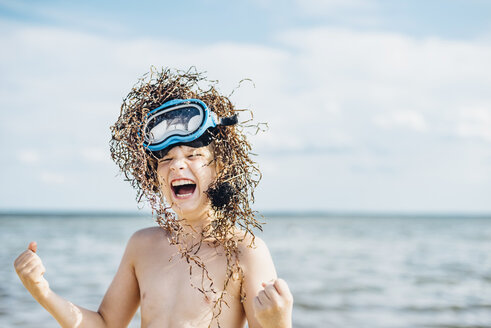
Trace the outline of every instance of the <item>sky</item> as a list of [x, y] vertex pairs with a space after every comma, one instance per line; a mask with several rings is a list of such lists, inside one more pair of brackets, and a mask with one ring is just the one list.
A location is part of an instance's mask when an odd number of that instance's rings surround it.
[[244, 78], [254, 81], [242, 83], [230, 98], [236, 107], [253, 109], [255, 122], [268, 122], [269, 129], [261, 134], [249, 134], [263, 177], [256, 193], [255, 209], [266, 211], [301, 211], [431, 213], [491, 213], [491, 2], [483, 0], [350, 0], [138, 1], [0, 1], [0, 206], [0, 210], [81, 210], [136, 211], [135, 191], [123, 179], [109, 155], [110, 126], [116, 121], [122, 100], [139, 78], [153, 66], [186, 69], [192, 66], [218, 82], [220, 92], [229, 95]]

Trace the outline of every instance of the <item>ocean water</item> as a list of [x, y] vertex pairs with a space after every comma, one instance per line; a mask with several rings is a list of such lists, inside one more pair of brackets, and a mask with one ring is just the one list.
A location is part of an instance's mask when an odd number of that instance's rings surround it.
[[[293, 327], [388, 327], [392, 328], [403, 327], [491, 327], [491, 218], [465, 217], [270, 217], [261, 236], [269, 246], [279, 275], [287, 281], [294, 296]], [[0, 327], [39, 328], [58, 326], [56, 322], [24, 289], [13, 268], [13, 261], [27, 246], [30, 240], [38, 241], [38, 251], [47, 269], [46, 276], [53, 290], [76, 304], [96, 310], [119, 264], [126, 242], [133, 232], [142, 228], [155, 225], [149, 217], [25, 217], [0, 215]], [[129, 327], [139, 327], [140, 320], [138, 312]]]

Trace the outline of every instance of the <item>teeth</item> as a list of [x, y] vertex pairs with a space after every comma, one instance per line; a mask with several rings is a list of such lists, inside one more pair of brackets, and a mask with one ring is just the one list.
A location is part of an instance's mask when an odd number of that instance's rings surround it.
[[192, 181], [187, 179], [179, 179], [181, 180], [177, 180], [173, 181], [171, 185], [174, 186], [178, 186], [190, 184], [196, 184]]
[[187, 193], [189, 194], [176, 194], [177, 199], [178, 198], [182, 198], [192, 195], [192, 193]]

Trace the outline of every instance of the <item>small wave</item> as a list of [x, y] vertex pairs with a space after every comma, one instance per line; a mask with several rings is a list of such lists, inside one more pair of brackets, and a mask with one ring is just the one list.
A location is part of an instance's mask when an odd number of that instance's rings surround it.
[[408, 306], [401, 308], [401, 311], [407, 312], [420, 313], [426, 313], [431, 312], [429, 313], [446, 312], [454, 312], [458, 313], [471, 311], [474, 310], [491, 309], [491, 304], [477, 304], [475, 305], [460, 306], [458, 305], [436, 306]]
[[327, 309], [326, 307], [320, 304], [317, 304], [305, 302], [301, 302], [295, 301], [295, 307], [296, 307], [303, 310], [312, 311], [323, 311]]

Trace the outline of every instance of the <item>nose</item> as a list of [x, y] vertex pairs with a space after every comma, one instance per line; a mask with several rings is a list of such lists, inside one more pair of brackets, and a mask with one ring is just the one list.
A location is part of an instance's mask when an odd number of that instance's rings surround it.
[[174, 171], [178, 171], [184, 169], [186, 165], [185, 158], [180, 157], [178, 158], [173, 159], [170, 165], [170, 169]]

